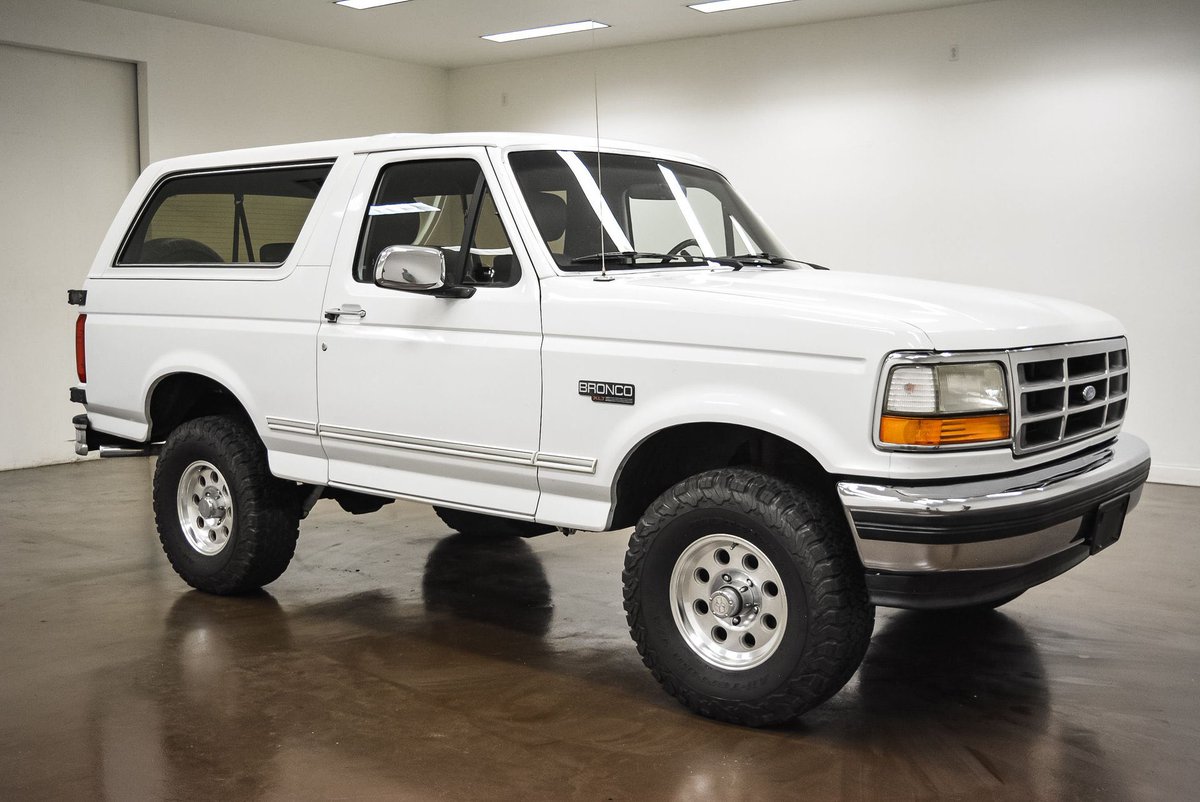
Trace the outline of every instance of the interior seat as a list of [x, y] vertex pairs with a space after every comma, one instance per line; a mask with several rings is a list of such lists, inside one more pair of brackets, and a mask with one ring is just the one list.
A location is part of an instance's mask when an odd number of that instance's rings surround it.
[[412, 245], [420, 230], [420, 222], [419, 215], [414, 213], [376, 215], [371, 217], [359, 267], [359, 280], [369, 281], [376, 261], [379, 255], [385, 248], [395, 245]]

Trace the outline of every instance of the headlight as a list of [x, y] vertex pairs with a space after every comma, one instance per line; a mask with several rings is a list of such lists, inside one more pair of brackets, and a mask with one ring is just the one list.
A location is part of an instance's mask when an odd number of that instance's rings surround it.
[[959, 362], [940, 364], [905, 364], [892, 367], [888, 376], [879, 432], [880, 444], [932, 448], [942, 446], [976, 444], [1008, 440], [1010, 436], [1010, 420], [1004, 368], [1000, 362]]

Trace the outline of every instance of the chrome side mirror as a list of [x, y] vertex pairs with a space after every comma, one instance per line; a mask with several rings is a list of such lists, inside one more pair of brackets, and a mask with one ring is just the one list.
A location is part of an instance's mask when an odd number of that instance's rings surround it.
[[394, 245], [381, 250], [374, 266], [373, 280], [376, 285], [383, 288], [415, 292], [428, 292], [442, 289], [446, 282], [446, 266], [443, 252], [435, 248], [407, 245]]

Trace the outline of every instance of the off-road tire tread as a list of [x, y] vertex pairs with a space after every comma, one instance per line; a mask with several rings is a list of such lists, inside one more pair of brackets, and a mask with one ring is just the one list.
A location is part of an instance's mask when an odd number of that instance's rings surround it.
[[[294, 554], [299, 532], [299, 506], [294, 484], [273, 476], [269, 471], [265, 447], [252, 428], [240, 420], [226, 416], [206, 416], [187, 421], [171, 432], [159, 457], [153, 484], [153, 502], [156, 525], [162, 547], [177, 574], [193, 588], [217, 595], [239, 595], [254, 591], [274, 581], [285, 571]], [[177, 450], [195, 441], [205, 442], [225, 460], [229, 470], [221, 469], [235, 495], [238, 530], [230, 546], [235, 551], [219, 574], [208, 576], [198, 575], [188, 571], [186, 565], [177, 564], [167, 546], [167, 537], [180, 537], [175, 501], [178, 473], [169, 478], [163, 466], [169, 465]]]
[[[764, 726], [789, 722], [833, 696], [849, 681], [864, 657], [874, 625], [874, 608], [869, 601], [861, 569], [847, 525], [834, 502], [816, 488], [803, 488], [749, 469], [730, 468], [707, 471], [680, 482], [654, 501], [638, 523], [630, 539], [623, 572], [625, 610], [632, 637], [645, 664], [667, 692], [691, 710], [707, 717], [748, 726]], [[768, 694], [753, 701], [715, 699], [689, 689], [667, 670], [650, 644], [640, 600], [644, 558], [657, 533], [676, 515], [710, 506], [727, 506], [757, 518], [779, 537], [807, 585], [811, 615], [805, 650], [809, 658], [800, 662], [795, 673]]]
[[434, 510], [439, 519], [451, 529], [469, 537], [490, 538], [507, 538], [511, 537], [530, 538], [556, 531], [556, 527], [529, 521], [520, 521], [486, 514], [435, 506]]

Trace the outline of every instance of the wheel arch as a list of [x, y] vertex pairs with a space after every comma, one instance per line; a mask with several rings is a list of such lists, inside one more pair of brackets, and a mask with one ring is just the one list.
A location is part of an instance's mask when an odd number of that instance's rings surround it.
[[755, 468], [766, 474], [793, 482], [817, 487], [832, 492], [831, 475], [814, 455], [788, 438], [759, 428], [742, 424], [710, 421], [680, 423], [660, 429], [642, 438], [625, 456], [615, 474], [612, 487], [613, 506], [608, 529], [618, 529], [633, 525], [654, 499], [678, 482], [706, 470], [729, 467]]
[[150, 442], [159, 442], [165, 439], [173, 429], [190, 420], [207, 415], [229, 415], [240, 418], [256, 430], [246, 404], [223, 382], [211, 376], [192, 371], [177, 371], [162, 374], [152, 382], [146, 396], [146, 414]]

